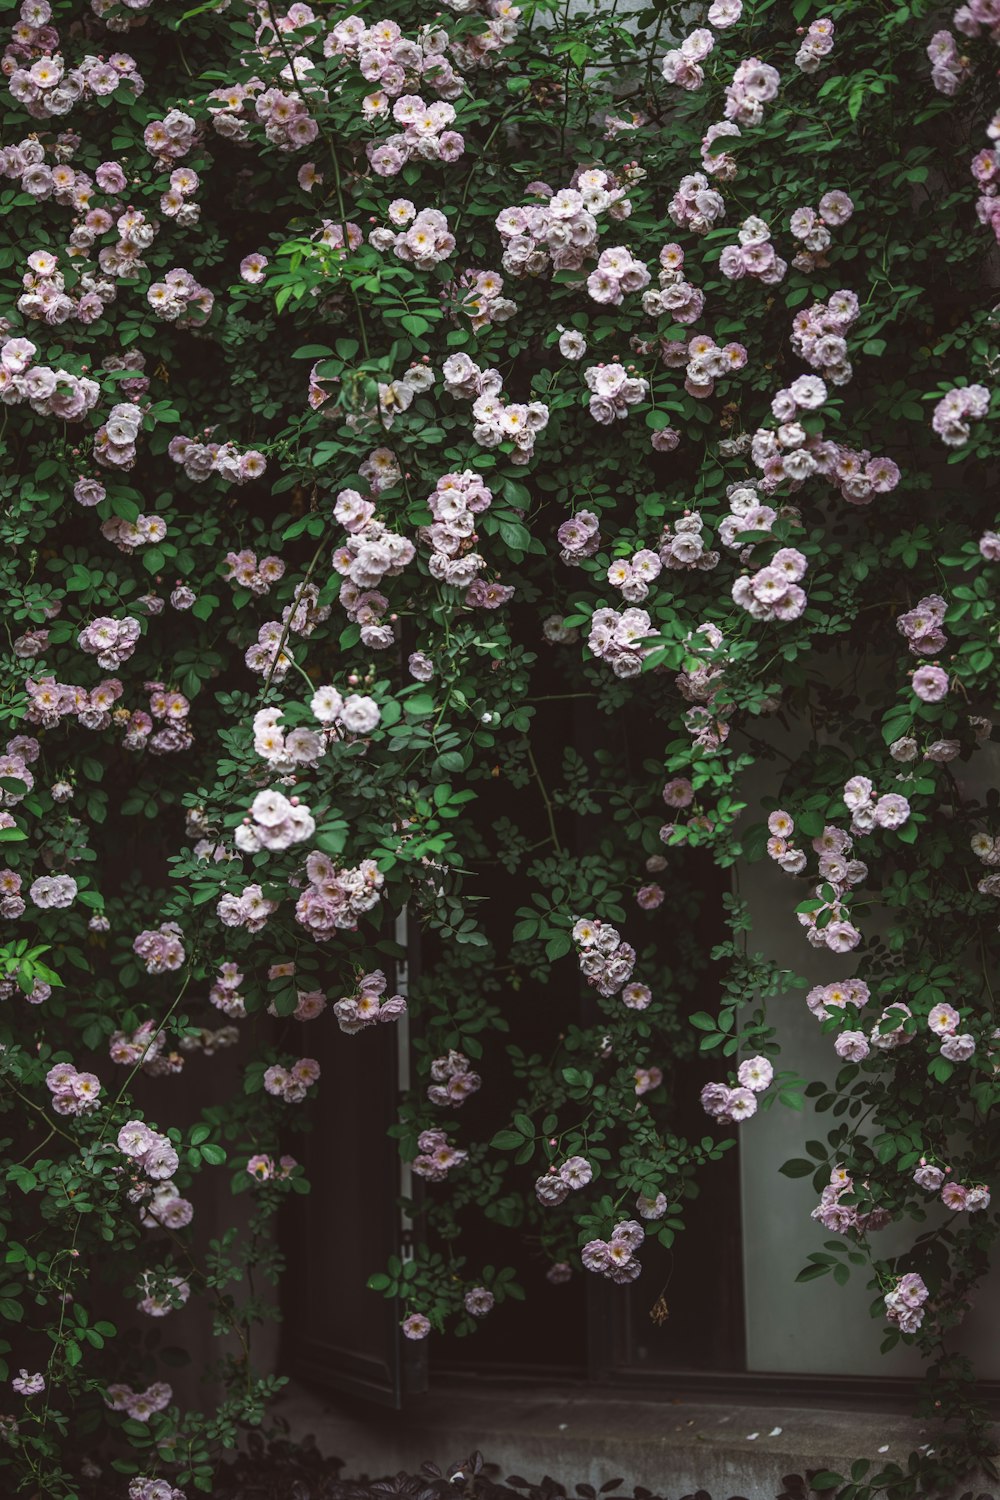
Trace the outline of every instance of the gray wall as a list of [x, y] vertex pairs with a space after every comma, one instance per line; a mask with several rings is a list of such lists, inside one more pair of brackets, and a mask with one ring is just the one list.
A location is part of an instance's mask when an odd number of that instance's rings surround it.
[[[789, 1180], [777, 1170], [791, 1156], [804, 1156], [806, 1139], [823, 1139], [834, 1122], [829, 1114], [816, 1115], [807, 1099], [803, 1115], [778, 1105], [740, 1127], [741, 1182], [748, 1366], [750, 1370], [855, 1375], [909, 1375], [921, 1372], [916, 1352], [899, 1346], [885, 1357], [878, 1352], [886, 1324], [868, 1315], [874, 1293], [867, 1289], [865, 1267], [852, 1268], [851, 1282], [840, 1288], [829, 1276], [798, 1285], [794, 1280], [810, 1252], [823, 1250], [823, 1241], [834, 1237], [808, 1217], [817, 1200], [810, 1178]], [[737, 866], [736, 882], [752, 916], [751, 948], [815, 983], [828, 983], [854, 973], [853, 955], [841, 956], [810, 948], [794, 914], [802, 886], [766, 859], [758, 864]], [[769, 1014], [783, 1048], [780, 1066], [794, 1069], [804, 1078], [832, 1081], [839, 1066], [832, 1043], [806, 1006], [804, 990], [769, 1000]], [[981, 1286], [964, 1328], [952, 1335], [948, 1344], [971, 1355], [983, 1375], [1000, 1379], [1000, 1267]], [[748, 822], [761, 820], [760, 797], [778, 794], [780, 762], [757, 762], [744, 784]], [[965, 788], [981, 797], [988, 786], [1000, 785], [1000, 745], [987, 745], [960, 774]], [[901, 1252], [924, 1227], [908, 1222], [879, 1232], [876, 1243], [880, 1255]], [[787, 752], [796, 755], [807, 742], [803, 730], [780, 741]], [[782, 731], [773, 725], [774, 744]]]

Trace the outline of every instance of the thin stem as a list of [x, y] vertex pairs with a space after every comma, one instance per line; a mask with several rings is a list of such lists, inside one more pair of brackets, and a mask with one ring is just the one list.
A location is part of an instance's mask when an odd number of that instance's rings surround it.
[[564, 853], [563, 847], [559, 839], [555, 824], [553, 806], [543, 781], [532, 750], [529, 744], [527, 753], [529, 764], [543, 801], [545, 808], [551, 841], [557, 853]]
[[303, 594], [310, 581], [318, 561], [328, 541], [328, 533], [325, 532], [310, 562], [305, 575], [295, 595], [275, 651], [274, 658], [264, 684], [264, 695], [268, 692], [275, 672], [292, 627], [292, 622]]

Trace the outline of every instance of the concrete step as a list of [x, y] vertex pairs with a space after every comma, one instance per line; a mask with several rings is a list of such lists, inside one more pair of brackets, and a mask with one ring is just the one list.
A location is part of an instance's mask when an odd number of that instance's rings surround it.
[[[785, 1475], [823, 1468], [843, 1472], [859, 1457], [871, 1459], [874, 1473], [886, 1460], [905, 1465], [912, 1449], [932, 1445], [932, 1434], [911, 1417], [873, 1409], [851, 1410], [796, 1406], [770, 1398], [759, 1404], [654, 1397], [588, 1385], [542, 1386], [472, 1380], [437, 1382], [429, 1393], [411, 1398], [401, 1413], [291, 1385], [274, 1408], [298, 1438], [313, 1433], [322, 1452], [342, 1458], [346, 1477], [378, 1477], [403, 1470], [414, 1472], [428, 1459], [445, 1469], [480, 1449], [497, 1480], [516, 1474], [535, 1484], [548, 1474], [572, 1491], [577, 1482], [599, 1486], [620, 1476], [626, 1495], [637, 1485], [674, 1500], [702, 1489], [715, 1500], [741, 1495], [748, 1500], [776, 1500]], [[959, 1491], [990, 1489], [988, 1484], [964, 1483]]]

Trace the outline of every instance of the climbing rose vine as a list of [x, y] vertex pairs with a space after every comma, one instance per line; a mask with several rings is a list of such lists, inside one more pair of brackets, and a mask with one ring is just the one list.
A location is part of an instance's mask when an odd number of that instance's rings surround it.
[[[327, 1037], [363, 1075], [374, 1039], [412, 1023], [413, 1081], [393, 1130], [418, 1182], [415, 1259], [371, 1270], [410, 1340], [471, 1330], [522, 1291], [511, 1266], [480, 1266], [462, 1236], [485, 1213], [498, 1261], [535, 1256], [554, 1288], [575, 1276], [628, 1284], [683, 1230], [687, 1200], [761, 1109], [812, 1106], [832, 1125], [783, 1171], [813, 1180], [817, 1245], [801, 1277], [867, 1278], [885, 1348], [908, 1343], [929, 1366], [923, 1407], [946, 1425], [909, 1471], [860, 1463], [844, 1493], [906, 1495], [989, 1462], [989, 1436], [959, 1339], [995, 1242], [999, 1033], [995, 1012], [1000, 836], [996, 793], [998, 345], [993, 299], [1000, 206], [997, 6], [744, 0], [631, 9], [488, 0], [346, 6], [263, 0], [26, 0], [3, 16], [0, 363], [4, 625], [0, 868], [6, 1370], [0, 1427], [5, 1493], [169, 1500], [211, 1491], [213, 1465], [280, 1387], [255, 1340], [283, 1262], [270, 1226], [285, 1197], [323, 1188], [307, 1134]], [[204, 1413], [173, 1396], [169, 1329], [188, 1304], [225, 1339], [223, 1405]], [[775, 862], [785, 894], [775, 917], [824, 975], [812, 985], [758, 949], [738, 883], [754, 860]], [[789, 1007], [807, 1007], [829, 1046], [826, 1079], [806, 1082], [780, 1044]], [[242, 1217], [209, 1243], [199, 1208], [228, 1173]], [[423, 945], [423, 975], [405, 992], [393, 922], [405, 910]], [[682, 1135], [677, 1094], [696, 1077], [704, 1122]]]

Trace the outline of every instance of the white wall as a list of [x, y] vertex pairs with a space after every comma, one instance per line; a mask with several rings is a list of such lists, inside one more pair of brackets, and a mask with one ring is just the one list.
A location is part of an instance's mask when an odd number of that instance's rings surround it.
[[[807, 1099], [803, 1115], [778, 1105], [741, 1127], [740, 1139], [747, 1352], [749, 1370], [856, 1375], [917, 1375], [922, 1367], [915, 1351], [900, 1346], [884, 1357], [878, 1352], [886, 1324], [868, 1315], [874, 1293], [866, 1289], [865, 1267], [852, 1268], [851, 1282], [841, 1288], [829, 1276], [797, 1285], [794, 1280], [810, 1252], [823, 1250], [823, 1240], [835, 1238], [808, 1217], [817, 1200], [810, 1178], [789, 1180], [777, 1170], [791, 1156], [805, 1157], [804, 1141], [823, 1140], [835, 1122], [829, 1112], [817, 1115]], [[767, 860], [737, 868], [736, 878], [753, 920], [750, 948], [817, 984], [848, 977], [855, 967], [850, 960], [810, 948], [794, 914], [800, 885]], [[802, 1078], [833, 1080], [840, 1065], [832, 1044], [806, 1006], [804, 990], [768, 1001], [768, 1013], [783, 1047], [781, 1066], [796, 1069]], [[982, 1375], [1000, 1379], [1000, 1270], [998, 1266], [981, 1286], [965, 1327], [953, 1336], [953, 1346], [971, 1355]], [[760, 821], [759, 797], [778, 794], [781, 762], [757, 762], [744, 787], [748, 821]], [[962, 774], [962, 781], [981, 796], [986, 787], [1000, 783], [1000, 745], [989, 745]], [[924, 1228], [909, 1221], [879, 1232], [878, 1250], [890, 1255], [902, 1250]], [[781, 742], [788, 753], [798, 754], [806, 741], [802, 731]]]

